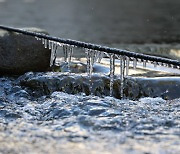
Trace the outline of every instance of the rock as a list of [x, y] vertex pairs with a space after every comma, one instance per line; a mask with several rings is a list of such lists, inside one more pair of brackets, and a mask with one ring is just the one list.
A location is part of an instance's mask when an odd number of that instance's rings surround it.
[[[49, 68], [50, 58], [50, 50], [44, 48], [41, 42], [36, 40], [34, 37], [28, 36], [22, 34], [0, 30], [0, 75], [9, 74], [22, 74], [29, 71], [36, 71], [34, 72], [41, 71], [45, 71]], [[44, 30], [33, 28], [28, 28], [24, 30], [41, 33], [47, 34]]]
[[[28, 73], [18, 79], [21, 86], [25, 87], [30, 91], [28, 91], [30, 95], [38, 97], [45, 95], [49, 95], [56, 91], [60, 91], [65, 92], [71, 94], [84, 93], [89, 96], [90, 92], [98, 96], [108, 96], [110, 92], [109, 91], [109, 77], [104, 75], [100, 75], [94, 74], [91, 79], [92, 83], [89, 83], [89, 79], [87, 75], [77, 74], [69, 75], [61, 73], [55, 72], [51, 72], [47, 73]], [[162, 97], [163, 99], [167, 99], [171, 100], [180, 97], [180, 77], [171, 77], [149, 78], [144, 78], [126, 77], [124, 84], [124, 94], [127, 98], [135, 100], [144, 97]], [[113, 89], [113, 96], [120, 99], [120, 80], [115, 78]]]

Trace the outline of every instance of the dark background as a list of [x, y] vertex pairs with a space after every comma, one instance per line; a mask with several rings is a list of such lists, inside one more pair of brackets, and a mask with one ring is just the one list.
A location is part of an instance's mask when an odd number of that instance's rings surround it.
[[4, 25], [20, 27], [37, 27], [46, 29], [51, 35], [84, 41], [109, 45], [113, 43], [117, 44], [124, 43], [180, 43], [180, 0], [0, 0], [0, 24]]

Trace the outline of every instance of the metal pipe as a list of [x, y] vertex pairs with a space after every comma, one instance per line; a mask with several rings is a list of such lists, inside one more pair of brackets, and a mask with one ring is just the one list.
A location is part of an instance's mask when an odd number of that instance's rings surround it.
[[119, 55], [123, 55], [129, 57], [145, 60], [156, 62], [159, 62], [173, 65], [178, 66], [180, 67], [180, 61], [176, 60], [154, 56], [138, 53], [130, 51], [115, 48], [111, 48], [104, 46], [100, 46], [100, 45], [83, 42], [69, 39], [64, 39], [56, 37], [54, 37], [47, 35], [38, 33], [26, 31], [21, 29], [11, 27], [0, 25], [0, 29], [1, 29], [13, 32], [21, 33], [25, 35], [42, 38], [49, 40], [51, 40], [57, 42], [74, 46], [85, 48], [89, 49], [94, 50], [100, 51], [108, 53], [113, 53]]

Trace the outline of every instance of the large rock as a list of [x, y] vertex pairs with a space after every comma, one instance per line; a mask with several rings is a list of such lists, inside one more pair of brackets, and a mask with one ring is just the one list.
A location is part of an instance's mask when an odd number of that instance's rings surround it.
[[[54, 72], [48, 72], [46, 73], [27, 73], [18, 79], [21, 86], [25, 87], [30, 90], [29, 92], [32, 96], [39, 97], [45, 95], [49, 95], [56, 91], [62, 91], [71, 94], [84, 93], [88, 95], [92, 93], [99, 96], [109, 95], [109, 88], [110, 90], [109, 83], [110, 81], [108, 76], [98, 74], [94, 74], [91, 79], [91, 84], [89, 81], [89, 77], [84, 74], [74, 74], [70, 75], [62, 73]], [[153, 78], [127, 77], [124, 82], [124, 94], [126, 98], [133, 99], [138, 99], [144, 97], [161, 97], [164, 99], [172, 100], [170, 99], [180, 98], [180, 77], [165, 77]], [[120, 99], [120, 86], [121, 88], [119, 77], [117, 77], [114, 82], [113, 91], [113, 96]]]
[[[0, 30], [0, 74], [22, 74], [29, 71], [44, 71], [48, 69], [49, 68], [50, 54], [50, 50], [44, 48], [41, 42], [36, 40], [34, 37], [28, 36], [22, 34]], [[33, 28], [27, 28], [29, 29], [24, 29], [34, 32], [43, 33], [47, 34], [44, 30]]]

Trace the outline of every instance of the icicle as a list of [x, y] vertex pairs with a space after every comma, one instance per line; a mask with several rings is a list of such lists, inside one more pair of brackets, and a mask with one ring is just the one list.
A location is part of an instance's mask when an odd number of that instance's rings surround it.
[[56, 60], [56, 53], [57, 47], [57, 43], [52, 41], [51, 44], [51, 56], [50, 63], [50, 67], [53, 66]]
[[71, 72], [70, 67], [72, 57], [73, 51], [73, 47], [71, 45], [69, 48], [69, 51], [67, 51], [68, 53], [67, 52], [68, 56], [68, 65], [67, 63], [68, 67], [68, 72]]
[[125, 68], [125, 57], [124, 56], [120, 56], [120, 83], [121, 81], [120, 88], [120, 95], [122, 99], [124, 96], [124, 91], [123, 93], [124, 89], [124, 82]]
[[104, 55], [104, 52], [93, 50], [92, 53], [93, 63], [97, 62], [100, 63]]
[[92, 79], [93, 65], [91, 51], [92, 50], [86, 49], [87, 59], [87, 72], [89, 80], [90, 86], [90, 93], [92, 96], [92, 85], [93, 87], [92, 83]]
[[72, 57], [73, 51], [73, 47], [71, 46], [70, 45], [70, 50], [68, 56], [68, 61], [70, 64]]
[[36, 40], [40, 40], [39, 39], [36, 35], [35, 38]]
[[64, 58], [64, 61], [67, 62], [68, 56], [67, 45], [63, 45]]
[[97, 56], [98, 52], [94, 50], [91, 50], [91, 56], [93, 65], [97, 60], [98, 56], [98, 54]]
[[156, 68], [158, 64], [157, 62], [154, 62], [154, 68]]
[[49, 51], [52, 47], [52, 41], [50, 40], [49, 39], [48, 43]]
[[146, 68], [147, 62], [146, 60], [143, 60], [143, 67]]
[[116, 55], [112, 54], [110, 56], [110, 96], [113, 96], [113, 88], [114, 80], [115, 66], [115, 56]]
[[44, 43], [44, 47], [47, 48], [47, 40], [45, 38]]
[[42, 39], [42, 43], [44, 46], [45, 43], [45, 39], [43, 37]]
[[51, 56], [50, 63], [50, 67], [53, 66], [54, 56], [54, 44], [55, 43], [51, 42]]
[[133, 60], [133, 68], [136, 69], [137, 63], [137, 59], [135, 57]]
[[169, 68], [173, 68], [173, 65], [169, 64], [168, 65]]
[[130, 62], [129, 61], [129, 57], [126, 57], [126, 76], [128, 76], [129, 72], [129, 66]]
[[102, 60], [104, 56], [104, 52], [97, 51], [99, 52], [98, 61], [98, 63], [101, 63], [101, 59]]

